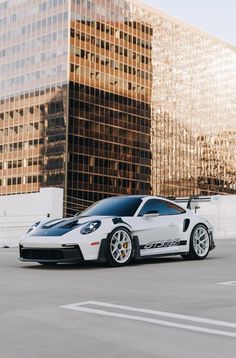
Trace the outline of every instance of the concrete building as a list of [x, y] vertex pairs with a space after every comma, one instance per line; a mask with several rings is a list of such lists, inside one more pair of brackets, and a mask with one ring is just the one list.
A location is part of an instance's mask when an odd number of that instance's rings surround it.
[[168, 196], [236, 194], [236, 47], [226, 43], [158, 11], [132, 0], [39, 0], [35, 2], [28, 0], [0, 0], [0, 195], [38, 192], [44, 186], [55, 186], [64, 188], [64, 213], [70, 216], [83, 209], [95, 201], [110, 195], [133, 194], [158, 194]]

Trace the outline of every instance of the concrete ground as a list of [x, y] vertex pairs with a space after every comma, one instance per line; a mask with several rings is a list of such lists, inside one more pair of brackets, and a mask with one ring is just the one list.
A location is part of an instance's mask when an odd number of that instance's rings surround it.
[[[200, 358], [235, 358], [236, 342], [236, 285], [219, 284], [236, 280], [236, 240], [222, 240], [217, 242], [217, 247], [205, 261], [184, 261], [178, 257], [163, 258], [143, 261], [124, 268], [109, 268], [103, 265], [60, 265], [48, 268], [35, 264], [17, 262], [17, 251], [13, 249], [0, 249], [0, 358], [39, 358], [43, 357], [74, 358], [100, 357], [171, 358], [183, 357]], [[68, 305], [82, 302], [82, 305]], [[97, 301], [92, 303], [86, 301]]]

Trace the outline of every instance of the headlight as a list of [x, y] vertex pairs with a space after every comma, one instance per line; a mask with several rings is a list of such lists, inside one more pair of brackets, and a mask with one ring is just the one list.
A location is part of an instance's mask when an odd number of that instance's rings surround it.
[[93, 232], [99, 228], [101, 224], [101, 221], [97, 220], [98, 221], [94, 221], [87, 224], [82, 228], [80, 232], [82, 233], [80, 234], [89, 234]]

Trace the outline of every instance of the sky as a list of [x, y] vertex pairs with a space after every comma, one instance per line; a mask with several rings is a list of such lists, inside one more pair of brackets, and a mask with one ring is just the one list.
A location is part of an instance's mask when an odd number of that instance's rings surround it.
[[236, 45], [236, 0], [141, 0], [142, 2], [164, 11], [173, 16], [220, 38], [229, 43]]

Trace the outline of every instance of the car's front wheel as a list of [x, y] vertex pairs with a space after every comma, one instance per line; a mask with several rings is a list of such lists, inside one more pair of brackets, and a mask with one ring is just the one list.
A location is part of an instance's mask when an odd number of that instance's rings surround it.
[[129, 231], [125, 228], [121, 227], [121, 228], [114, 229], [108, 237], [107, 254], [107, 260], [109, 265], [114, 266], [122, 266], [126, 265], [131, 261], [133, 254], [133, 245], [131, 236]]
[[190, 241], [190, 249], [188, 254], [182, 255], [183, 259], [189, 260], [194, 259], [201, 260], [207, 257], [210, 247], [210, 239], [209, 234], [206, 227], [202, 224], [198, 224], [193, 230], [191, 234]]

